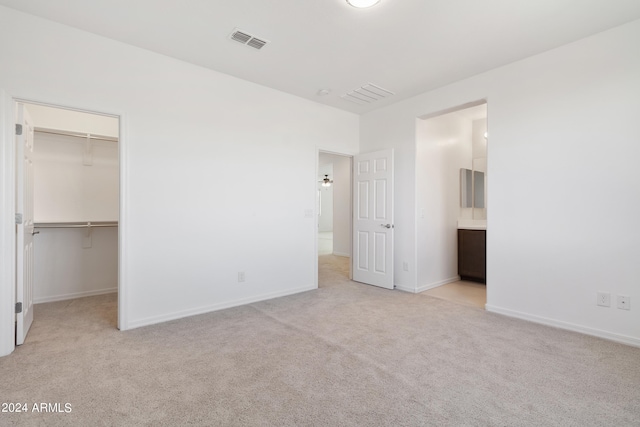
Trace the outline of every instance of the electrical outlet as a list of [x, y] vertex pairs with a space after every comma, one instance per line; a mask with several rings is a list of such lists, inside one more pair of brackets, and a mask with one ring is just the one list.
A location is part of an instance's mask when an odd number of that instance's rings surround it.
[[245, 282], [245, 272], [238, 272], [238, 282]]
[[408, 272], [409, 270], [409, 266], [407, 261], [404, 261], [403, 264], [403, 270]]
[[618, 295], [617, 298], [617, 305], [618, 309], [629, 310], [630, 310], [630, 297], [628, 296]]
[[610, 293], [601, 292], [597, 292], [597, 305], [600, 306], [606, 307], [610, 307], [611, 304], [610, 299]]

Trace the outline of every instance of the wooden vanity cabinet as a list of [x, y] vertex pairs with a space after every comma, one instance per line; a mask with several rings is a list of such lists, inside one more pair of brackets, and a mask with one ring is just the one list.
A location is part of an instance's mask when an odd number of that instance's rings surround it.
[[486, 283], [486, 230], [478, 230], [458, 229], [458, 273], [462, 280], [468, 280]]

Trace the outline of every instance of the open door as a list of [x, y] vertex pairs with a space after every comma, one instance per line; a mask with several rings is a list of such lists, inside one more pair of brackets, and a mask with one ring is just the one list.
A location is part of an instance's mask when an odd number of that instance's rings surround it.
[[16, 221], [17, 225], [16, 250], [16, 345], [23, 344], [33, 320], [33, 258], [34, 250], [33, 246], [34, 224], [33, 218], [34, 182], [33, 159], [34, 137], [34, 128], [32, 120], [23, 104], [19, 103], [16, 106], [16, 181], [17, 185], [16, 198]]
[[394, 246], [393, 237], [393, 150], [389, 149], [372, 153], [354, 156], [353, 207], [353, 280], [390, 289], [394, 289], [393, 263], [394, 259], [393, 250]]

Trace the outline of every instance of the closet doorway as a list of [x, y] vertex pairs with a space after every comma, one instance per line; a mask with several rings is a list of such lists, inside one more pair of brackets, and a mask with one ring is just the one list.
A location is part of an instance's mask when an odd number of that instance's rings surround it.
[[23, 312], [18, 314], [16, 325], [16, 345], [25, 342], [31, 321], [38, 323], [38, 305], [100, 295], [109, 300], [108, 312], [96, 310], [96, 315], [101, 315], [116, 329], [118, 317], [117, 306], [119, 245], [120, 164], [119, 147], [120, 124], [119, 117], [68, 109], [23, 101], [17, 101], [16, 106], [18, 124], [23, 124], [17, 137], [16, 190], [17, 211], [23, 216], [17, 221], [16, 252], [17, 265], [16, 302], [21, 303]]

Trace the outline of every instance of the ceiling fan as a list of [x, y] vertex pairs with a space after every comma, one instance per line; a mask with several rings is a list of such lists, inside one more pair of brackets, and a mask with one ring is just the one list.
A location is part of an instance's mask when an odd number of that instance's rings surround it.
[[325, 178], [317, 182], [321, 183], [322, 187], [330, 187], [333, 182], [333, 180], [331, 180], [328, 178], [328, 174], [324, 174]]

